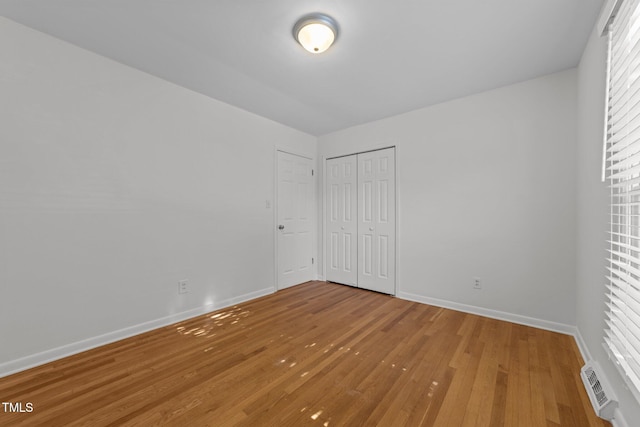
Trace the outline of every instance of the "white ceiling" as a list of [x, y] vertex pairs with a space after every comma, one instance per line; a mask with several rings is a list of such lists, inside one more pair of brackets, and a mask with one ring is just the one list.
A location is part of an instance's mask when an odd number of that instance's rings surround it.
[[[0, 0], [0, 15], [185, 87], [314, 135], [320, 135], [363, 123], [577, 66], [602, 4], [602, 0], [233, 0]], [[292, 39], [291, 28], [300, 16], [313, 11], [327, 12], [338, 21], [341, 31], [336, 44], [321, 56], [307, 53]]]

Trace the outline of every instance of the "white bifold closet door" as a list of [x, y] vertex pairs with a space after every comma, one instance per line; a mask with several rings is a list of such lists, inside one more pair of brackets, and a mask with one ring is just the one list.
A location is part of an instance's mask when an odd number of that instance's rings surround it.
[[357, 287], [358, 280], [357, 259], [358, 226], [357, 207], [357, 155], [353, 155], [332, 159], [327, 161], [327, 238], [328, 251], [327, 280]]
[[328, 247], [327, 280], [390, 294], [395, 294], [395, 153], [393, 148], [385, 149], [327, 160], [327, 243]]

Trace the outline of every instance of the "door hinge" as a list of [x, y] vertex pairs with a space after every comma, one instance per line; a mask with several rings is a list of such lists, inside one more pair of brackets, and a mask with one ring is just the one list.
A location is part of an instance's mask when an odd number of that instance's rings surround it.
[[312, 256], [312, 264], [314, 264], [314, 259]]
[[312, 172], [312, 176], [314, 176], [314, 169], [312, 169], [311, 172]]

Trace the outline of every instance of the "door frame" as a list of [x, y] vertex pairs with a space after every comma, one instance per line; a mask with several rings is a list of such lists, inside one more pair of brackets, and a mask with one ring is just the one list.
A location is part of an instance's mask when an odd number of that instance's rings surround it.
[[395, 179], [394, 178], [395, 191], [395, 260], [394, 292], [391, 296], [398, 296], [400, 285], [400, 270], [399, 266], [400, 262], [400, 247], [399, 243], [400, 239], [399, 228], [400, 219], [399, 212], [400, 201], [398, 164], [399, 154], [399, 149], [397, 145], [393, 144], [382, 144], [380, 145], [363, 147], [355, 151], [338, 152], [322, 156], [320, 166], [322, 174], [320, 181], [321, 185], [321, 206], [319, 207], [322, 220], [320, 223], [322, 227], [319, 231], [322, 248], [321, 252], [322, 256], [321, 264], [318, 268], [319, 278], [325, 281], [327, 276], [327, 260], [328, 250], [326, 234], [327, 226], [326, 210], [327, 200], [327, 160], [342, 157], [393, 148], [395, 153], [395, 160], [394, 169]]
[[279, 195], [278, 190], [278, 176], [279, 172], [278, 165], [278, 152], [281, 152], [311, 160], [312, 168], [315, 172], [312, 176], [312, 216], [311, 220], [312, 226], [312, 256], [315, 261], [312, 270], [316, 270], [312, 275], [312, 279], [317, 279], [318, 273], [318, 241], [317, 237], [318, 231], [318, 219], [317, 215], [318, 201], [317, 193], [318, 181], [317, 164], [316, 157], [309, 153], [293, 150], [289, 147], [275, 146], [273, 153], [273, 163], [274, 167], [273, 180], [273, 203], [272, 230], [274, 254], [274, 284], [273, 286], [274, 292], [281, 290], [279, 282], [278, 272], [279, 266], [278, 219], [278, 200]]

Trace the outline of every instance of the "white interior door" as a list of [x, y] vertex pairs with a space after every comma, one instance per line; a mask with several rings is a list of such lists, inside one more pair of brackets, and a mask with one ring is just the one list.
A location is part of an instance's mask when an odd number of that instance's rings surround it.
[[395, 294], [395, 152], [393, 148], [358, 154], [358, 287], [391, 294]]
[[326, 274], [326, 280], [353, 286], [357, 286], [357, 155], [351, 155], [327, 160], [327, 176], [326, 180], [327, 190], [326, 211], [327, 241], [328, 248], [327, 255], [328, 260]]
[[307, 158], [283, 152], [277, 151], [277, 168], [278, 172], [277, 185], [277, 239], [278, 289], [282, 289], [314, 279], [312, 264], [313, 208], [312, 161]]

